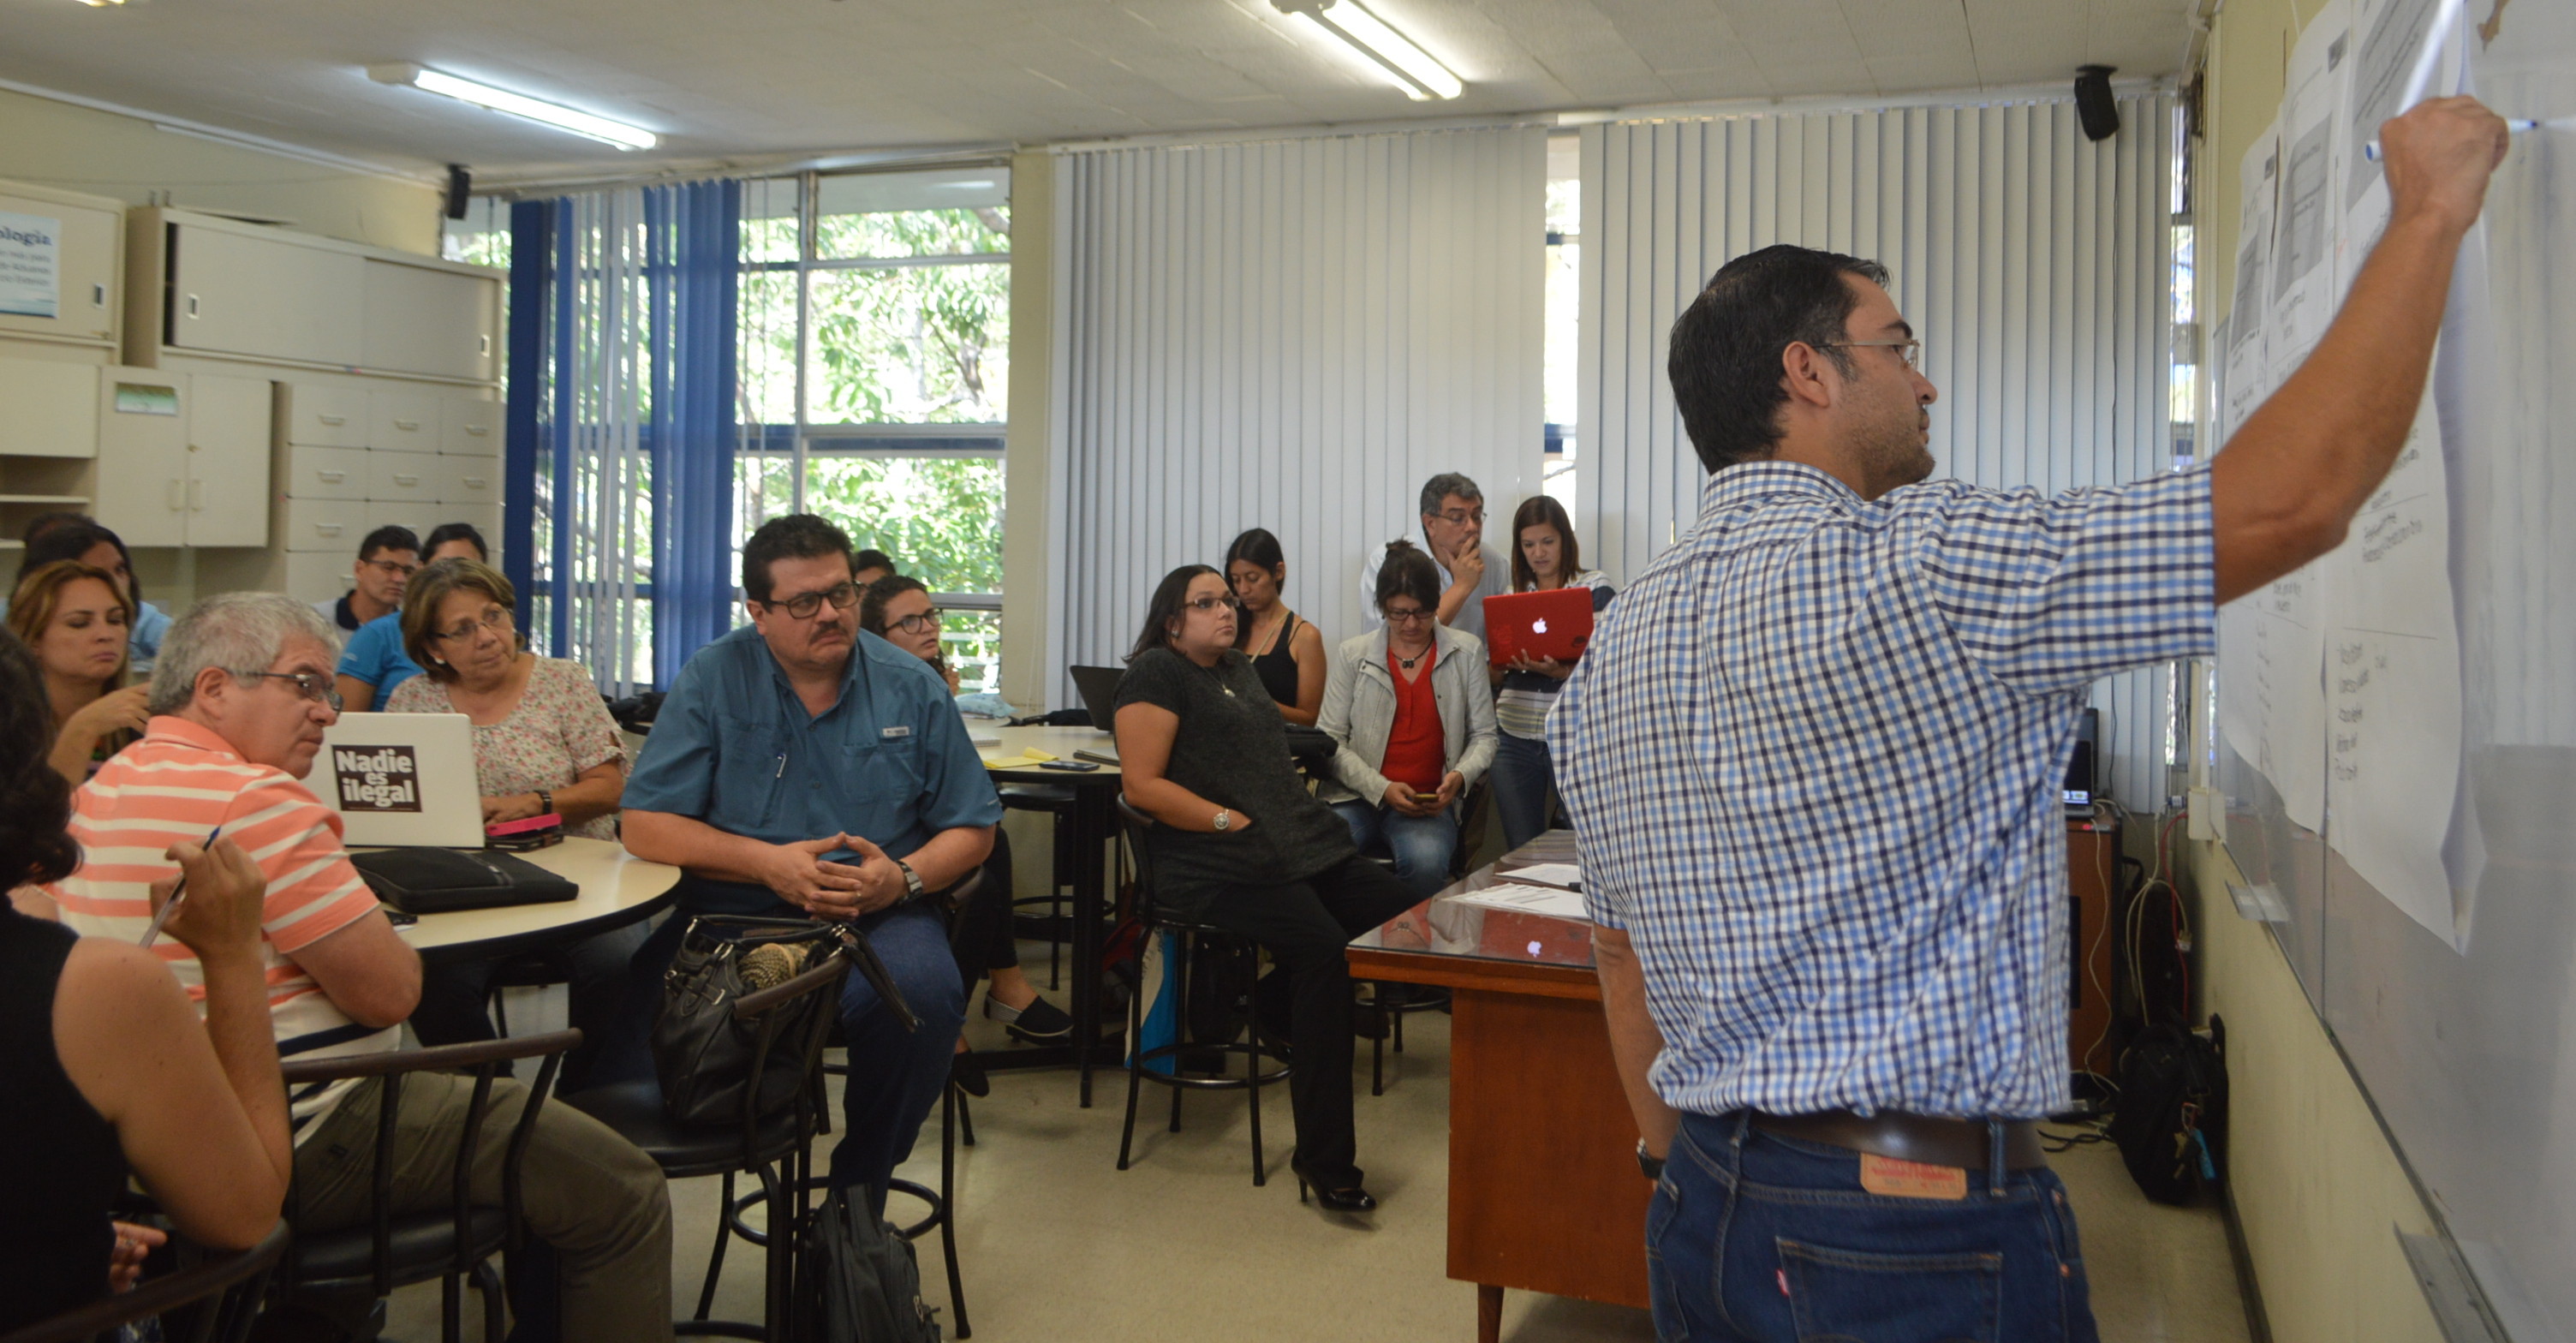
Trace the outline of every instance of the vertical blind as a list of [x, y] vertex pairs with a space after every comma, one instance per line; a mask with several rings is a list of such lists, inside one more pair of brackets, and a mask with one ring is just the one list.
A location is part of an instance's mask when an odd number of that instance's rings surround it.
[[649, 684], [667, 685], [690, 654], [731, 625], [730, 518], [733, 450], [739, 182], [722, 181], [608, 191], [519, 204], [513, 211], [512, 347], [505, 561], [523, 596], [522, 614], [544, 652], [584, 662], [601, 689], [620, 696]]
[[[1575, 519], [1588, 558], [1620, 580], [1635, 575], [1691, 521], [1705, 475], [1681, 427], [1665, 372], [1669, 327], [1713, 272], [1734, 257], [1779, 242], [1877, 258], [1892, 271], [1892, 294], [1922, 340], [1925, 373], [1941, 390], [1931, 413], [1931, 446], [1943, 472], [1979, 485], [2055, 490], [2135, 480], [2169, 467], [2172, 104], [2165, 94], [2122, 98], [2120, 133], [2098, 144], [2085, 139], [2071, 101], [1594, 124], [1580, 131], [1582, 310], [1579, 385], [1582, 484]], [[2161, 804], [2168, 678], [2152, 670], [2128, 673], [2097, 688], [2114, 794], [2138, 808]]]
[[1064, 150], [1055, 159], [1053, 388], [1046, 651], [1055, 705], [1075, 703], [1063, 666], [1116, 663], [1137, 637], [1152, 585], [1183, 562], [1219, 564], [1233, 535], [1259, 525], [1279, 535], [1289, 567], [1286, 602], [1333, 640], [1363, 629], [1356, 587], [1363, 562], [1389, 539], [1419, 536], [1417, 490], [1430, 475], [1461, 470], [1485, 491], [1496, 543], [1513, 505], [1539, 487], [1546, 167], [1543, 131], [1510, 127], [1185, 146]]

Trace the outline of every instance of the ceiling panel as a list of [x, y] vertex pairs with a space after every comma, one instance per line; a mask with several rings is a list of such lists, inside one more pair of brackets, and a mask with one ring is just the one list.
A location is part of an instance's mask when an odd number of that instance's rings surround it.
[[[0, 0], [0, 78], [392, 164], [468, 163], [489, 176], [591, 171], [646, 162], [984, 143], [1025, 143], [1199, 129], [1507, 114], [1800, 94], [1884, 95], [2067, 80], [2080, 62], [2116, 64], [2125, 78], [2171, 74], [2185, 45], [2187, 0], [1380, 0], [1372, 4], [1470, 82], [1461, 99], [1419, 103], [1301, 36], [1264, 0], [547, 0], [140, 0], [96, 9], [68, 0]], [[664, 148], [638, 157], [364, 76], [368, 64], [415, 61], [649, 127], [665, 136]]]

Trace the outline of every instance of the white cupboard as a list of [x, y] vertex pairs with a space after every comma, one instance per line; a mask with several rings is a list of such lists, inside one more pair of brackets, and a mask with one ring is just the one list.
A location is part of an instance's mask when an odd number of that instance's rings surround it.
[[213, 374], [175, 374], [149, 369], [111, 367], [102, 371], [98, 408], [96, 516], [131, 546], [265, 546], [269, 530], [265, 494], [271, 433], [272, 392], [266, 380]]

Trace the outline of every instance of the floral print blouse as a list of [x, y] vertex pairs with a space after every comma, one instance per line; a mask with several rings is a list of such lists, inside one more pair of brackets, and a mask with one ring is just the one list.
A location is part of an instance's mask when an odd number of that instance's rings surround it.
[[[518, 705], [498, 724], [472, 726], [479, 790], [485, 797], [564, 789], [583, 771], [613, 759], [624, 765], [622, 738], [587, 670], [574, 661], [537, 657]], [[457, 712], [444, 684], [422, 675], [402, 682], [384, 708], [388, 712]], [[567, 828], [565, 833], [609, 840], [617, 839], [615, 816], [610, 813]]]

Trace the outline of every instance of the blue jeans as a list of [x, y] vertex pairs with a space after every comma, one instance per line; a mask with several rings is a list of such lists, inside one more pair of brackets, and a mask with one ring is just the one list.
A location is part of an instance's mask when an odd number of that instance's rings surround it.
[[1452, 811], [1444, 810], [1428, 818], [1398, 814], [1381, 803], [1354, 800], [1333, 804], [1333, 810], [1342, 817], [1350, 829], [1354, 843], [1363, 854], [1392, 854], [1395, 875], [1420, 897], [1428, 897], [1450, 882], [1449, 867], [1458, 842], [1459, 826]]
[[1646, 1231], [1654, 1318], [1659, 1339], [1764, 1343], [1820, 1338], [1864, 1339], [1876, 1343], [2098, 1343], [2074, 1221], [2059, 1178], [2046, 1168], [2008, 1172], [1998, 1194], [1982, 1169], [1969, 1171], [1966, 1198], [1954, 1201], [1874, 1195], [1861, 1189], [1858, 1152], [1766, 1134], [1737, 1116], [1686, 1115], [1650, 1205]]
[[1503, 828], [1506, 850], [1517, 849], [1548, 829], [1553, 782], [1552, 760], [1545, 740], [1520, 737], [1500, 731], [1493, 765], [1488, 777], [1495, 813]]

